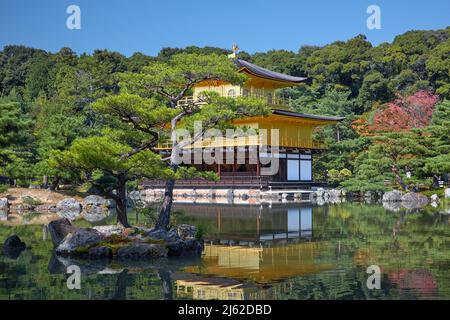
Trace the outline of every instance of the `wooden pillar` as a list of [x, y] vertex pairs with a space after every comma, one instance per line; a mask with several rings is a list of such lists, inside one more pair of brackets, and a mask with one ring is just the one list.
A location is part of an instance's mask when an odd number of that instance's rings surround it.
[[217, 164], [217, 172], [220, 179], [221, 176], [221, 164]]
[[259, 146], [256, 146], [257, 152], [257, 171], [256, 173], [259, 178], [260, 175], [260, 161]]

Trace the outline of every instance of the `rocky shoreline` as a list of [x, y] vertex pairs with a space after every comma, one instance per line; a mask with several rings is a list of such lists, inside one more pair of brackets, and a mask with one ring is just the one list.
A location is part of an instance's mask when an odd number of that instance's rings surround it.
[[66, 257], [72, 257], [88, 259], [158, 259], [185, 255], [196, 256], [200, 255], [203, 249], [203, 240], [196, 237], [196, 227], [188, 225], [181, 225], [174, 227], [167, 231], [159, 229], [149, 229], [138, 227], [126, 228], [114, 225], [89, 228], [79, 228], [75, 226], [66, 218], [62, 218], [51, 222], [48, 226], [56, 255]]
[[[352, 193], [341, 189], [329, 189], [319, 188], [315, 190], [306, 190], [302, 191], [294, 190], [261, 191], [257, 190], [200, 189], [196, 190], [180, 189], [174, 191], [174, 202], [185, 203], [197, 203], [250, 204], [260, 204], [278, 202], [309, 202], [320, 205], [327, 203], [338, 203], [346, 201], [359, 201], [369, 203], [402, 203], [405, 208], [410, 209], [418, 208], [430, 204], [436, 207], [440, 201], [450, 198], [450, 188], [445, 189], [443, 199], [434, 194], [429, 198], [419, 193], [410, 192], [406, 193], [395, 190], [383, 193], [379, 192]], [[0, 221], [5, 219], [8, 214], [12, 212], [20, 214], [31, 212], [44, 212], [55, 213], [62, 218], [66, 218], [72, 221], [79, 218], [83, 218], [92, 223], [103, 221], [113, 213], [116, 205], [114, 201], [97, 195], [90, 195], [82, 199], [78, 199], [70, 197], [64, 198], [56, 203], [42, 203], [41, 199], [36, 199], [26, 195], [22, 197], [21, 201], [10, 202], [8, 197], [0, 197]], [[138, 191], [133, 191], [128, 194], [128, 207], [144, 207], [159, 202], [163, 195], [163, 191], [158, 189], [147, 189]]]

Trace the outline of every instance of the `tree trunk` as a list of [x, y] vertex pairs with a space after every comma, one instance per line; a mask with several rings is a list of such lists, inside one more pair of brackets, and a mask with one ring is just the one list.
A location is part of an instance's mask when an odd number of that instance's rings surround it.
[[[155, 228], [167, 230], [169, 228], [170, 220], [170, 216], [172, 207], [173, 199], [173, 191], [175, 184], [175, 179], [167, 179], [165, 186], [165, 190], [163, 202], [160, 211], [158, 219]], [[169, 167], [175, 174], [178, 168], [177, 157], [180, 151], [177, 140], [176, 128], [177, 122], [181, 117], [181, 114], [171, 120], [171, 137], [172, 147]]]
[[126, 228], [130, 227], [127, 216], [127, 204], [126, 183], [126, 179], [125, 174], [119, 174], [118, 177], [118, 185], [116, 191], [117, 192], [114, 198], [116, 202], [117, 214], [117, 220], [122, 226]]
[[43, 188], [47, 189], [48, 187], [48, 177], [49, 176], [45, 175], [43, 177]]
[[[156, 224], [156, 228], [161, 229], [167, 230], [169, 228], [170, 220], [170, 216], [172, 207], [173, 199], [173, 191], [175, 184], [175, 179], [167, 179], [165, 186], [165, 190], [163, 202], [160, 211], [157, 223]], [[171, 168], [175, 173], [177, 169], [177, 165], [171, 164]]]
[[392, 171], [398, 184], [399, 184], [403, 191], [408, 191], [408, 189], [406, 185], [398, 172], [399, 171], [396, 165], [392, 165], [391, 167], [391, 171]]
[[55, 177], [53, 180], [51, 185], [50, 188], [51, 191], [56, 191], [58, 187], [59, 183], [59, 181], [60, 181], [58, 177]]
[[434, 189], [440, 188], [439, 187], [439, 182], [440, 178], [439, 180], [440, 177], [438, 175], [434, 174], [433, 174], [433, 181], [432, 185]]
[[116, 285], [113, 297], [110, 299], [115, 300], [125, 300], [126, 298], [127, 279], [128, 277], [128, 269], [124, 269], [123, 271], [118, 274], [117, 279]]
[[171, 276], [171, 272], [167, 270], [163, 269], [158, 269], [158, 274], [161, 280], [165, 300], [172, 300], [173, 298], [173, 293]]

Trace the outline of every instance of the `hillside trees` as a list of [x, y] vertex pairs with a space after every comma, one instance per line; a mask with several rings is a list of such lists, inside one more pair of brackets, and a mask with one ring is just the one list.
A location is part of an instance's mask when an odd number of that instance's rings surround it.
[[427, 135], [428, 133], [431, 141], [432, 156], [427, 158], [425, 161], [424, 172], [432, 176], [433, 180], [433, 187], [437, 188], [439, 179], [445, 174], [450, 174], [450, 101], [446, 100], [437, 105], [433, 116], [431, 125], [426, 130]]
[[29, 116], [21, 107], [15, 96], [0, 98], [0, 175], [8, 177], [14, 185], [17, 180], [25, 180], [32, 177], [33, 149], [32, 143], [33, 139], [30, 128], [31, 120]]

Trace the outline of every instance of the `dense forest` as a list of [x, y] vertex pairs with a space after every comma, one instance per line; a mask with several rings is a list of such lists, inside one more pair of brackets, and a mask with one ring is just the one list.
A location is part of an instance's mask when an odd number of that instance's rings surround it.
[[[298, 76], [307, 76], [309, 80], [306, 84], [279, 92], [281, 96], [292, 97], [292, 110], [305, 113], [345, 116], [345, 121], [334, 127], [327, 127], [315, 133], [317, 139], [325, 140], [331, 148], [315, 158], [316, 180], [326, 180], [352, 191], [385, 190], [395, 188], [406, 190], [425, 190], [438, 188], [440, 181], [448, 182], [450, 167], [450, 26], [443, 30], [427, 31], [410, 31], [396, 37], [392, 42], [373, 46], [363, 35], [324, 46], [303, 46], [296, 52], [280, 50], [251, 54], [240, 52], [239, 57], [272, 70]], [[0, 52], [0, 181], [4, 187], [9, 184], [24, 186], [42, 184], [55, 188], [61, 183], [80, 184], [86, 181], [82, 170], [64, 170], [55, 163], [55, 152], [67, 150], [77, 139], [95, 136], [104, 129], [105, 117], [92, 106], [99, 100], [120, 92], [120, 75], [140, 72], [151, 63], [167, 61], [177, 54], [224, 55], [231, 52], [225, 49], [210, 47], [163, 48], [156, 57], [138, 53], [128, 57], [116, 52], [97, 50], [90, 54], [78, 55], [69, 48], [63, 48], [57, 53], [16, 45], [7, 45]]]

